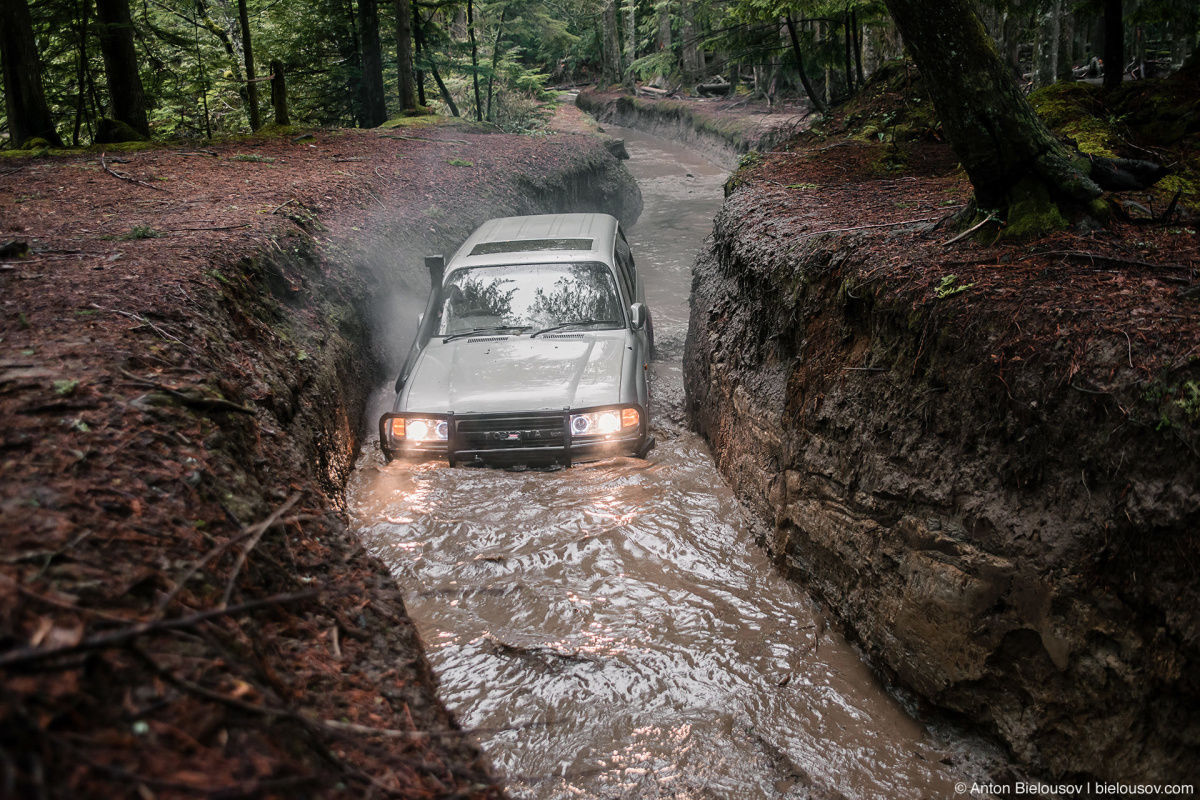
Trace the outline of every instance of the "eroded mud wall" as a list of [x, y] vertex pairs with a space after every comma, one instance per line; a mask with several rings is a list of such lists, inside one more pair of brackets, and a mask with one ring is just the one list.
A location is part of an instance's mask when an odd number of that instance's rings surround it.
[[[868, 231], [804, 237], [795, 221], [762, 213], [768, 201], [744, 186], [730, 195], [694, 271], [691, 325], [685, 358], [691, 418], [711, 443], [719, 466], [748, 505], [766, 522], [768, 546], [784, 568], [816, 593], [886, 676], [993, 731], [1025, 764], [1053, 776], [1084, 774], [1122, 782], [1175, 782], [1197, 778], [1200, 731], [1197, 637], [1200, 632], [1196, 531], [1200, 516], [1198, 460], [1184, 436], [1138, 410], [1148, 388], [1132, 370], [1123, 374], [1127, 340], [1115, 331], [1085, 348], [1054, 338], [1054, 321], [1009, 312], [1000, 317], [983, 305], [907, 295], [902, 287], [868, 277], [918, 259], [913, 231]], [[1069, 378], [1096, 368], [1114, 385], [1129, 381], [1125, 394], [1076, 388]]]

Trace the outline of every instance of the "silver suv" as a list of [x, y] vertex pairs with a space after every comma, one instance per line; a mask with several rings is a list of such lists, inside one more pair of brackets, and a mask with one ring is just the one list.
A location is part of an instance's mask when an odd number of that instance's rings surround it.
[[433, 287], [414, 342], [397, 382], [394, 410], [380, 419], [380, 443], [386, 457], [437, 458], [456, 464], [564, 464], [616, 455], [644, 456], [655, 444], [648, 432], [649, 391], [648, 375], [653, 339], [651, 318], [628, 243], [616, 219], [605, 214], [563, 214], [494, 219], [479, 227], [447, 263], [440, 255], [426, 258]]

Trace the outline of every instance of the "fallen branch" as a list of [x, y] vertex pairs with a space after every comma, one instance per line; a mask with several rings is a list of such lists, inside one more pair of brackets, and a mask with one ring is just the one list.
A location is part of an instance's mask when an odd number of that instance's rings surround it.
[[1000, 221], [990, 213], [986, 218], [965, 231], [943, 243], [943, 246], [948, 246], [965, 238], [991, 221]]
[[243, 224], [224, 226], [192, 228], [161, 229], [165, 232], [207, 231], [222, 230], [228, 230], [249, 227], [251, 223], [243, 223]]
[[218, 154], [214, 151], [208, 150], [202, 150], [200, 151], [173, 151], [173, 154], [185, 156], [196, 156], [217, 157]]
[[285, 604], [318, 597], [320, 591], [314, 588], [294, 593], [283, 594], [246, 602], [236, 606], [214, 609], [170, 620], [154, 620], [140, 623], [124, 629], [89, 637], [76, 644], [42, 649], [27, 646], [11, 650], [0, 655], [0, 669], [30, 665], [65, 656], [122, 646], [144, 635], [194, 626], [201, 622], [224, 616], [233, 615], [270, 605]]
[[273, 215], [289, 204], [296, 202], [295, 197], [286, 201], [275, 208], [270, 212]]
[[872, 228], [889, 227], [896, 227], [923, 222], [927, 222], [936, 219], [936, 217], [923, 218], [889, 223], [883, 223], [841, 228], [829, 229], [811, 232], [806, 232], [802, 235], [809, 236], [814, 236], [828, 233], [852, 231]]
[[147, 187], [157, 191], [166, 191], [166, 190], [143, 181], [136, 179], [131, 176], [115, 171], [108, 166], [105, 157], [106, 153], [102, 153], [100, 157], [99, 162], [104, 170], [116, 178]]
[[162, 330], [143, 316], [120, 310], [105, 308], [93, 303], [89, 307], [99, 310], [124, 316], [133, 319], [138, 322], [151, 328], [163, 338], [187, 346], [184, 342]]
[[301, 494], [297, 492], [292, 494], [285, 502], [263, 521], [246, 530], [253, 532], [250, 542], [239, 555], [227, 584], [221, 603], [222, 608], [227, 605], [235, 586], [237, 577], [249, 554], [257, 545], [267, 530], [274, 526], [282, 515], [293, 507], [301, 499]]
[[[164, 392], [180, 400], [186, 405], [203, 410], [222, 410], [253, 415], [257, 412], [253, 409], [220, 398], [196, 397], [178, 389], [173, 388], [157, 382], [142, 378], [123, 369], [119, 369], [121, 374], [135, 383]], [[192, 388], [191, 391], [200, 392], [198, 388]]]
[[1081, 251], [1046, 251], [1037, 255], [1057, 256], [1081, 259], [1087, 259], [1121, 265], [1151, 268], [1157, 268], [1188, 271], [1194, 271], [1193, 267], [1179, 264], [1157, 263], [1127, 259], [1099, 254], [1095, 254]]
[[444, 139], [435, 139], [397, 135], [385, 135], [376, 138], [387, 139], [391, 139], [440, 143], [470, 144], [470, 142], [464, 140]]

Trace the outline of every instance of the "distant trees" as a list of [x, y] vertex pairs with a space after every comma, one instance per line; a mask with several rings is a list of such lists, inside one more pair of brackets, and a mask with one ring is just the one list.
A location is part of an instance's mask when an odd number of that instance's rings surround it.
[[[519, 130], [539, 124], [534, 100], [548, 84], [592, 80], [612, 85], [653, 80], [659, 87], [703, 84], [723, 75], [731, 91], [747, 89], [768, 98], [790, 91], [807, 93], [819, 109], [849, 96], [882, 61], [902, 55], [896, 29], [879, 0], [359, 0], [41, 0], [1, 0], [0, 41], [5, 61], [5, 114], [0, 126], [12, 143], [34, 129], [79, 143], [111, 135], [110, 117], [140, 134], [197, 136], [257, 129], [261, 126], [260, 75], [274, 75], [272, 94], [281, 96], [280, 76], [287, 76], [291, 120], [313, 124], [374, 126], [394, 114], [426, 104]], [[1200, 12], [1193, 0], [979, 0], [983, 21], [1021, 89], [1064, 79], [1076, 67], [1105, 62], [1109, 81], [1118, 79], [1126, 66], [1149, 75], [1152, 64], [1181, 63], [1195, 48]], [[265, 71], [275, 61], [282, 69]]]

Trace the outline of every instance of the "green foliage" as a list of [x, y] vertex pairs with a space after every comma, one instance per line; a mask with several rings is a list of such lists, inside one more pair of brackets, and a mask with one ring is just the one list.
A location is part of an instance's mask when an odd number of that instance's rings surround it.
[[943, 277], [935, 290], [935, 295], [937, 299], [942, 300], [965, 291], [976, 284], [972, 283], [963, 285], [957, 285], [958, 276], [955, 274], [950, 274]]
[[67, 380], [55, 380], [53, 383], [53, 391], [56, 396], [64, 397], [73, 394], [79, 385], [79, 380]]
[[1182, 409], [1189, 422], [1193, 424], [1200, 423], [1200, 385], [1195, 381], [1186, 381], [1181, 388], [1182, 397], [1175, 400], [1175, 405]]
[[233, 158], [233, 160], [241, 162], [262, 163], [274, 163], [275, 159], [273, 157], [263, 156], [256, 154], [236, 154]]
[[474, 163], [471, 161], [463, 159], [456, 158], [454, 159], [450, 159], [446, 162], [451, 166], [468, 167], [473, 167]]
[[165, 235], [146, 225], [135, 225], [127, 233], [120, 236], [121, 240], [129, 241], [161, 237]]

